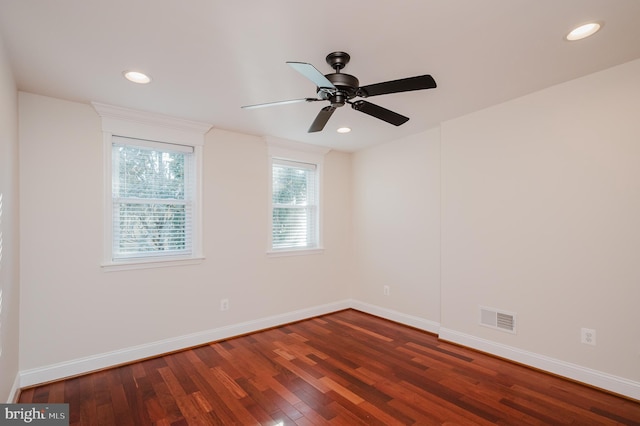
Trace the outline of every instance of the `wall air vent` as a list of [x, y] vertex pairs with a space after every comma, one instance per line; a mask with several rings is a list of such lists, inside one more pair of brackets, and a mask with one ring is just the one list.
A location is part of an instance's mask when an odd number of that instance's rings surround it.
[[480, 324], [495, 329], [516, 334], [516, 314], [509, 312], [497, 310], [497, 309], [480, 306]]

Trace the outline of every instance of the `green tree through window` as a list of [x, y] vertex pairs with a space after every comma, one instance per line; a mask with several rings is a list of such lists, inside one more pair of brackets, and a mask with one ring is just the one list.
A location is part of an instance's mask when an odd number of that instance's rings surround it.
[[299, 248], [312, 248], [317, 246], [317, 186], [315, 165], [278, 160], [274, 159], [272, 169], [272, 249]]
[[162, 254], [191, 254], [190, 226], [192, 202], [188, 182], [191, 153], [171, 150], [171, 144], [164, 149], [150, 148], [133, 145], [113, 144], [112, 158], [113, 164], [113, 258], [147, 257]]

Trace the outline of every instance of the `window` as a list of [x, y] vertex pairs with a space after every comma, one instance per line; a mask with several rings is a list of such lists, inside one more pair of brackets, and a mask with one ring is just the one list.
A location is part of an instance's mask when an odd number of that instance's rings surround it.
[[113, 227], [112, 250], [112, 259], [116, 261], [124, 259], [172, 256], [191, 256], [193, 252], [193, 243], [192, 232], [194, 196], [194, 160], [193, 147], [168, 144], [118, 137], [112, 138], [112, 223]]
[[270, 211], [269, 254], [274, 255], [303, 254], [322, 252], [321, 223], [321, 190], [320, 185], [324, 154], [330, 150], [322, 147], [266, 138], [269, 145], [270, 187]]
[[116, 270], [142, 268], [198, 262], [203, 259], [200, 234], [201, 226], [201, 198], [202, 154], [205, 133], [212, 127], [208, 124], [190, 121], [96, 103], [91, 103], [101, 117], [104, 143], [105, 196], [104, 233], [104, 259], [102, 267], [106, 270]]
[[318, 248], [318, 198], [317, 165], [290, 161], [274, 158], [272, 162], [272, 246], [274, 250], [287, 249]]

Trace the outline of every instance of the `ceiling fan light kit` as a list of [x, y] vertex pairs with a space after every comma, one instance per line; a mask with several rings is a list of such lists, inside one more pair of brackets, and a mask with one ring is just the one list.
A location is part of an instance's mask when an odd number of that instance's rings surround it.
[[353, 109], [397, 126], [404, 124], [409, 118], [367, 101], [361, 99], [353, 101], [355, 97], [363, 98], [394, 93], [436, 88], [436, 83], [432, 76], [424, 75], [384, 82], [360, 87], [359, 81], [355, 76], [340, 72], [350, 62], [350, 55], [345, 52], [331, 52], [326, 58], [326, 61], [336, 72], [324, 75], [311, 64], [302, 62], [288, 62], [286, 63], [316, 85], [316, 97], [290, 100], [243, 106], [242, 108], [248, 109], [302, 102], [329, 101], [330, 105], [322, 108], [308, 130], [309, 133], [322, 131], [335, 110], [349, 103]]

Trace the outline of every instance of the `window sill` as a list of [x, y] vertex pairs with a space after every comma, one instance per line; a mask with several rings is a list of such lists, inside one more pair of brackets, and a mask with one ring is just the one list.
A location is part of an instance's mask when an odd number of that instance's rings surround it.
[[325, 248], [319, 247], [321, 248], [303, 249], [291, 249], [275, 250], [271, 250], [267, 251], [267, 257], [278, 257], [295, 256], [308, 255], [323, 254]]
[[139, 259], [124, 261], [103, 263], [101, 266], [103, 271], [107, 272], [129, 270], [146, 269], [167, 267], [184, 266], [198, 264], [202, 263], [204, 261], [204, 257], [190, 257], [192, 258], [159, 260], [157, 259], [147, 260], [143, 259]]

